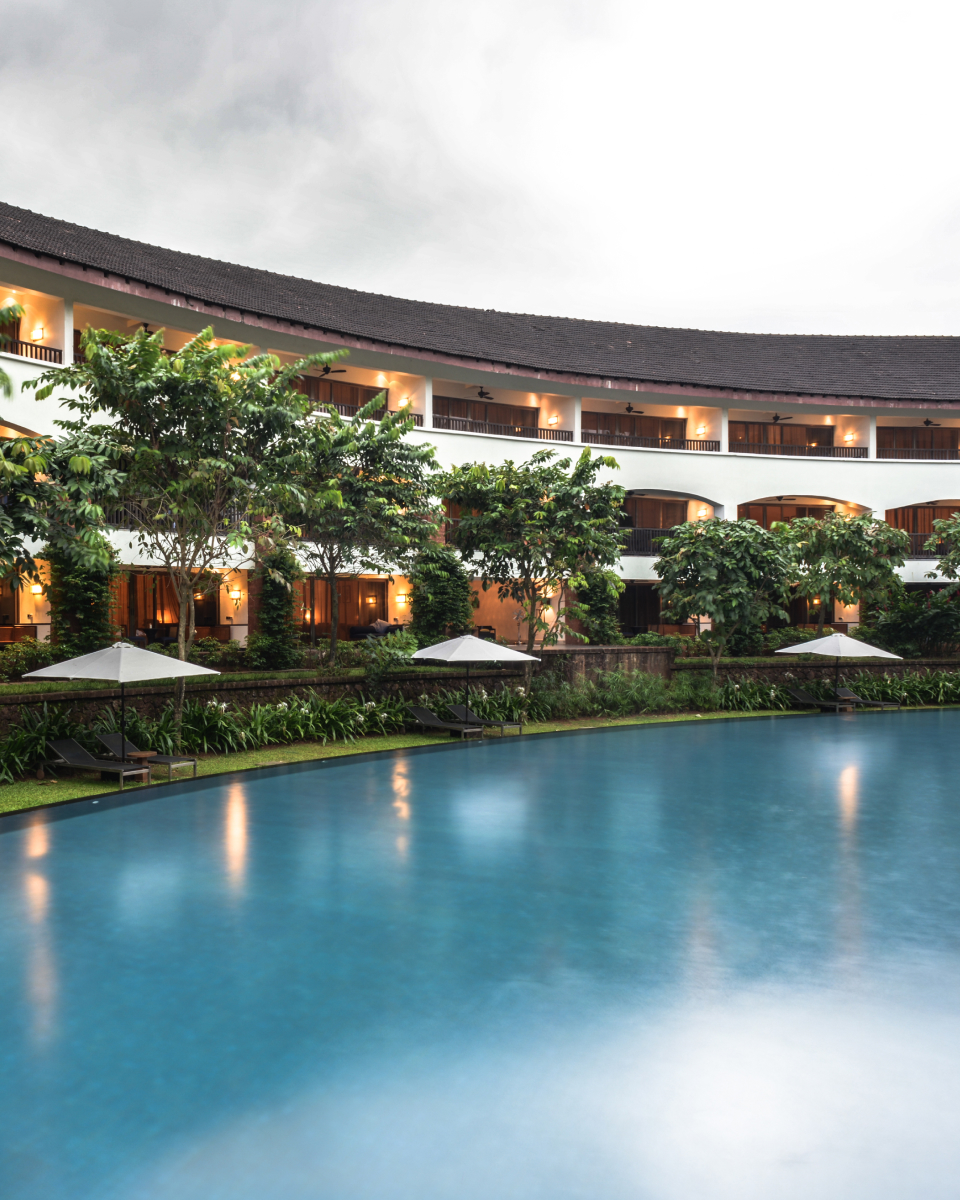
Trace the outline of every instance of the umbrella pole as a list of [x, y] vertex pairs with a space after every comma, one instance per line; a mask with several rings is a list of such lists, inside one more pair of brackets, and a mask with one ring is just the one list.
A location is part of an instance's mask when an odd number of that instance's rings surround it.
[[120, 683], [121, 699], [121, 761], [126, 761], [125, 719], [125, 686], [123, 682]]
[[469, 675], [470, 665], [467, 661], [466, 668], [465, 702], [465, 719], [469, 719], [466, 714], [469, 712]]
[[839, 674], [840, 658], [838, 655], [836, 658], [835, 681], [835, 694], [837, 693], [839, 686]]

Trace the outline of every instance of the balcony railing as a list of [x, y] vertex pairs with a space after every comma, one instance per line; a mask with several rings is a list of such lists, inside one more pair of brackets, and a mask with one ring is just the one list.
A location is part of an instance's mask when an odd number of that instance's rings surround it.
[[936, 535], [928, 533], [909, 533], [910, 543], [910, 550], [908, 555], [909, 559], [938, 559], [950, 549], [949, 544], [938, 540], [935, 549], [931, 550], [925, 549], [925, 545], [931, 537]]
[[572, 441], [572, 431], [543, 427], [500, 424], [442, 415], [433, 415], [433, 428], [461, 432], [481, 433], [553, 441]]
[[50, 363], [61, 364], [63, 359], [62, 350], [29, 341], [8, 339], [0, 341], [0, 352], [7, 353]]
[[[362, 406], [353, 405], [337, 402], [325, 402], [323, 407], [333, 408], [342, 416], [349, 419], [355, 417], [360, 410]], [[370, 418], [371, 420], [378, 421], [387, 413], [388, 409], [380, 409], [374, 411]], [[408, 414], [413, 418], [415, 426], [423, 427], [423, 415], [415, 413]], [[390, 410], [390, 415], [396, 415], [396, 410]]]
[[647, 437], [591, 431], [582, 431], [582, 439], [583, 443], [610, 446], [650, 448], [719, 452], [721, 442], [707, 439], [678, 439]]
[[868, 456], [867, 447], [835, 446], [799, 445], [734, 442], [729, 447], [731, 452], [762, 455], [864, 459]]
[[954, 449], [879, 447], [877, 453], [877, 459], [914, 460], [937, 460], [944, 461], [960, 459], [960, 450]]
[[660, 552], [658, 541], [672, 534], [674, 528], [660, 529], [636, 528], [627, 531], [627, 540], [621, 552], [622, 556], [657, 556]]

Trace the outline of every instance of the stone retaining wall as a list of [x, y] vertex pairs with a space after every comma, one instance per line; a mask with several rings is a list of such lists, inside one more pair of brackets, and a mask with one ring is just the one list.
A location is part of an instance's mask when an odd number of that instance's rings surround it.
[[[226, 701], [244, 710], [256, 703], [273, 703], [312, 691], [329, 700], [345, 697], [399, 696], [412, 701], [423, 693], [453, 690], [463, 686], [463, 676], [448, 673], [412, 672], [391, 676], [375, 689], [366, 679], [346, 676], [284, 678], [282, 674], [259, 680], [232, 680], [228, 673], [217, 678], [188, 684], [187, 693], [189, 699]], [[0, 685], [0, 737], [20, 723], [20, 707], [25, 705], [35, 710], [44, 704], [69, 704], [79, 722], [89, 722], [108, 704], [119, 709], [120, 687], [30, 694], [27, 684]], [[155, 718], [172, 698], [171, 683], [157, 684], [131, 684], [126, 687], [127, 707]], [[522, 674], [513, 669], [471, 670], [471, 687], [475, 682], [491, 689], [505, 682], [516, 683], [522, 681]]]
[[[822, 680], [832, 683], [836, 668], [835, 659], [821, 658], [817, 661], [780, 661], [755, 663], [721, 660], [718, 670], [718, 682], [747, 680], [781, 684], [801, 683]], [[960, 671], [960, 659], [871, 660], [841, 660], [840, 676], [850, 678], [862, 672], [880, 675], [885, 673], [897, 677], [929, 671]], [[676, 660], [673, 665], [674, 671], [710, 671], [710, 659]]]
[[536, 652], [542, 661], [535, 669], [536, 675], [553, 674], [571, 683], [577, 683], [587, 679], [595, 679], [602, 672], [621, 670], [626, 672], [643, 671], [670, 679], [674, 651], [669, 647], [637, 646], [564, 645], [540, 649]]

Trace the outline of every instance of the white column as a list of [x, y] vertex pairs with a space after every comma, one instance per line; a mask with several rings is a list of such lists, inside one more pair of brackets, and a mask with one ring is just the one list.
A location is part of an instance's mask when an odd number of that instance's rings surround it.
[[427, 376], [424, 380], [424, 409], [423, 420], [424, 428], [432, 428], [433, 424], [433, 397], [432, 378]]
[[728, 420], [729, 409], [723, 407], [720, 411], [721, 416], [720, 425], [720, 453], [727, 453], [729, 449]]
[[868, 458], [873, 459], [877, 458], [877, 418], [875, 414], [868, 416]]
[[582, 422], [581, 418], [582, 410], [582, 397], [575, 397], [573, 401], [573, 443], [579, 443], [582, 439]]
[[63, 365], [69, 365], [74, 362], [73, 354], [74, 307], [72, 300], [64, 299], [63, 304]]

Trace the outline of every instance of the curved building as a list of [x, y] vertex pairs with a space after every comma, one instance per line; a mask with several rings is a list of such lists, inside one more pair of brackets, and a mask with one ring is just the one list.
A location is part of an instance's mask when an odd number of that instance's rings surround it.
[[[172, 349], [210, 323], [219, 338], [249, 342], [288, 361], [319, 350], [345, 348], [351, 352], [337, 378], [314, 376], [304, 384], [314, 398], [337, 404], [345, 413], [386, 388], [391, 409], [407, 405], [417, 419], [415, 435], [432, 441], [443, 464], [522, 457], [548, 444], [568, 453], [590, 446], [615, 455], [634, 527], [619, 568], [627, 583], [624, 622], [633, 629], [656, 623], [653, 538], [682, 519], [748, 515], [763, 523], [833, 509], [844, 512], [874, 511], [912, 535], [913, 556], [903, 572], [908, 583], [921, 583], [932, 564], [922, 550], [934, 519], [960, 509], [960, 338], [776, 335], [674, 329], [477, 310], [370, 294], [162, 249], [0, 204], [0, 302], [14, 298], [26, 311], [0, 359], [16, 384], [56, 363], [68, 363], [84, 327], [163, 329]], [[38, 403], [28, 391], [0, 409], [0, 426], [19, 431], [49, 431], [58, 414], [57, 397]], [[402, 585], [352, 580], [359, 613], [403, 620]], [[134, 593], [150, 564], [130, 564], [129, 625], [146, 622]], [[513, 622], [486, 596], [479, 619], [510, 635]], [[2, 624], [43, 625], [39, 611], [0, 614]], [[233, 600], [235, 635], [246, 626], [246, 604]], [[222, 633], [226, 620], [218, 609], [210, 620]], [[855, 620], [855, 612], [837, 612], [836, 619]]]

